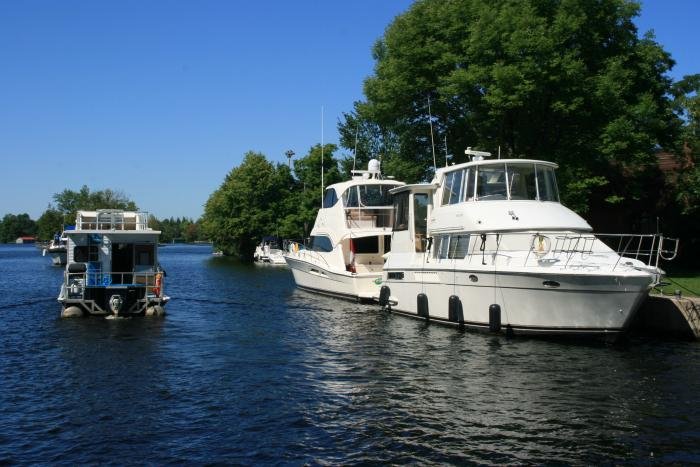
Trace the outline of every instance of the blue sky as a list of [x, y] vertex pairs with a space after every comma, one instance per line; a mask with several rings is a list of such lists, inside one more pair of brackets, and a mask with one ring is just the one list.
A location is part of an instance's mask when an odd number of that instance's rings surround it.
[[[7, 0], [0, 3], [0, 213], [27, 213], [36, 220], [52, 200], [52, 195], [66, 188], [77, 190], [84, 184], [95, 190], [109, 188], [122, 191], [142, 208], [160, 217], [200, 217], [206, 200], [248, 150], [260, 151], [272, 160], [286, 162], [285, 151], [291, 149], [301, 156], [321, 140], [321, 106], [324, 110], [325, 142], [337, 142], [337, 118], [362, 96], [362, 80], [373, 72], [371, 46], [395, 16], [409, 8], [410, 0], [298, 1], [242, 2], [220, 0], [174, 1]], [[677, 62], [672, 77], [700, 72], [699, 37], [695, 24], [700, 14], [700, 0], [646, 0], [637, 23], [641, 32], [654, 29], [657, 39]]]

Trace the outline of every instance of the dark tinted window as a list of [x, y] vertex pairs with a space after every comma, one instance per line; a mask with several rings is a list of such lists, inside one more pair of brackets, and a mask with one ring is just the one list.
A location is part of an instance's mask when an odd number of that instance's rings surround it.
[[398, 231], [407, 230], [409, 222], [409, 192], [403, 192], [394, 196], [393, 200], [394, 202], [395, 216], [394, 221], [393, 230]]
[[333, 246], [331, 241], [329, 237], [325, 236], [312, 236], [311, 247], [313, 251], [329, 252], [333, 250]]
[[355, 253], [360, 254], [372, 254], [379, 253], [379, 237], [375, 236], [367, 237], [354, 238], [352, 239], [355, 249]]
[[98, 250], [96, 245], [92, 245], [88, 246], [78, 246], [74, 247], [73, 254], [73, 262], [91, 262], [98, 261]]
[[338, 197], [336, 192], [334, 188], [330, 188], [326, 190], [325, 196], [323, 202], [323, 208], [328, 208], [334, 206], [338, 200]]

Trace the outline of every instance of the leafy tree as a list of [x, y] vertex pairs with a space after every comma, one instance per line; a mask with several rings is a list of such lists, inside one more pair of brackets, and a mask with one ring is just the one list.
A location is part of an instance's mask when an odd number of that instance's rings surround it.
[[66, 221], [64, 214], [51, 206], [49, 206], [39, 218], [36, 222], [37, 226], [37, 235], [40, 240], [48, 240], [52, 238], [56, 232], [61, 232]]
[[430, 179], [433, 165], [429, 120], [431, 114], [436, 143], [446, 139], [453, 162], [463, 162], [465, 147], [496, 151], [500, 147], [502, 155], [558, 161], [564, 202], [582, 213], [592, 205], [605, 206], [624, 202], [642, 205], [649, 197], [645, 184], [655, 172], [655, 149], [672, 144], [681, 124], [673, 113], [668, 97], [672, 81], [664, 74], [674, 65], [669, 55], [648, 35], [640, 39], [632, 19], [640, 12], [638, 3], [626, 0], [419, 0], [404, 14], [397, 17], [374, 47], [375, 73], [364, 82], [365, 102], [357, 102], [339, 125], [342, 146], [353, 149], [358, 127], [362, 151], [387, 148], [387, 164], [397, 176], [409, 182]]
[[36, 233], [36, 223], [30, 218], [28, 214], [25, 213], [17, 215], [11, 214], [6, 214], [0, 222], [0, 243], [7, 243], [14, 242], [18, 237], [25, 236], [34, 236]]
[[55, 209], [59, 212], [64, 215], [66, 219], [72, 222], [76, 218], [77, 210], [117, 209], [121, 209], [129, 211], [134, 211], [138, 210], [137, 205], [126, 196], [123, 192], [109, 189], [92, 191], [84, 184], [78, 192], [67, 189], [54, 195]]
[[287, 166], [279, 164], [275, 166], [266, 159], [264, 155], [251, 151], [246, 154], [241, 165], [231, 170], [218, 190], [211, 195], [206, 204], [203, 219], [203, 227], [206, 234], [214, 243], [215, 247], [230, 255], [238, 255], [244, 258], [252, 258], [252, 254], [262, 235], [274, 232], [277, 226], [277, 219], [281, 213], [280, 201], [285, 199], [289, 189], [294, 183]]

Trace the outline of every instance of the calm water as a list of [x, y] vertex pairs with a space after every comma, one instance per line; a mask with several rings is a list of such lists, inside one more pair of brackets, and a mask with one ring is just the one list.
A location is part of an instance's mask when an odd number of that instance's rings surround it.
[[173, 297], [164, 319], [107, 320], [99, 318], [61, 320], [56, 300], [62, 273], [30, 246], [1, 245], [0, 250], [0, 463], [229, 464], [467, 463], [700, 463], [700, 343], [637, 339], [619, 347], [518, 339], [513, 340], [457, 331], [382, 312], [377, 309], [295, 290], [289, 270], [241, 265], [226, 258], [213, 258], [204, 246], [169, 246], [160, 249], [160, 260], [167, 272], [166, 291]]

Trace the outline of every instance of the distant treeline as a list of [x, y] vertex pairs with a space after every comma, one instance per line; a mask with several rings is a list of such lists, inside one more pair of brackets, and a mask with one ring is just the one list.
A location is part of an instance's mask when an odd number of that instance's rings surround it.
[[[118, 209], [134, 211], [138, 210], [138, 206], [122, 192], [109, 189], [93, 191], [84, 185], [79, 191], [75, 191], [67, 189], [53, 196], [53, 201], [37, 220], [32, 220], [28, 214], [6, 214], [0, 221], [0, 243], [12, 243], [19, 237], [27, 236], [36, 237], [38, 241], [47, 241], [53, 238], [55, 234], [62, 231], [64, 225], [73, 225], [79, 210]], [[199, 220], [195, 221], [187, 218], [172, 218], [159, 220], [152, 215], [149, 219], [149, 226], [154, 229], [162, 231], [160, 241], [168, 243], [174, 240], [190, 242], [207, 240], [202, 235], [202, 231]]]

